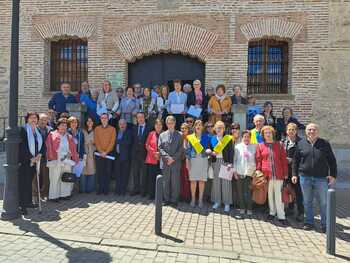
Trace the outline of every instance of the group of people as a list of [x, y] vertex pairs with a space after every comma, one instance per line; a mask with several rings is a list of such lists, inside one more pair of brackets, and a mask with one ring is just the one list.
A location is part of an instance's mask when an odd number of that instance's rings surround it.
[[[303, 126], [293, 115], [292, 109], [284, 107], [281, 118], [275, 119], [272, 102], [266, 102], [260, 112], [254, 97], [242, 98], [240, 87], [236, 86], [232, 97], [226, 95], [225, 85], [217, 85], [215, 95], [211, 89], [204, 93], [198, 79], [184, 93], [180, 80], [174, 80], [174, 91], [168, 93], [168, 86], [157, 86], [152, 89], [138, 85], [114, 91], [109, 81], [104, 81], [102, 91], [90, 90], [88, 82], [82, 83], [81, 91], [76, 96], [70, 95], [70, 83], [62, 83], [60, 91], [49, 101], [49, 112], [40, 114], [29, 112], [26, 117], [26, 124], [21, 130], [19, 187], [20, 207], [23, 214], [27, 214], [27, 208], [35, 207], [39, 191], [42, 198], [55, 202], [70, 198], [75, 189], [82, 193], [89, 193], [95, 190], [97, 194], [108, 195], [111, 189], [111, 179], [115, 178], [114, 191], [115, 195], [142, 195], [154, 200], [156, 176], [163, 174], [163, 194], [164, 205], [177, 206], [180, 201], [189, 202], [192, 207], [203, 207], [206, 201], [212, 202], [212, 209], [217, 210], [223, 207], [228, 214], [232, 208], [237, 209], [237, 217], [252, 216], [254, 212], [268, 207], [268, 220], [278, 219], [282, 225], [287, 225], [286, 215], [294, 213], [294, 202], [297, 207], [296, 219], [302, 222], [305, 213], [304, 229], [314, 228], [313, 201], [315, 195], [320, 205], [321, 227], [325, 232], [326, 220], [326, 194], [329, 185], [334, 183], [337, 171], [336, 160], [330, 145], [327, 141], [319, 137], [319, 127], [313, 123]], [[266, 205], [256, 205], [252, 198], [252, 181], [258, 173], [263, 174], [268, 186]], [[80, 128], [81, 121], [67, 113], [66, 103], [81, 103], [86, 105], [88, 115]], [[241, 124], [235, 121], [232, 105], [248, 103], [246, 125], [249, 129], [241, 130]], [[296, 198], [286, 206], [282, 200], [282, 189], [287, 182], [294, 190]], [[305, 138], [298, 137], [298, 129], [305, 129]], [[36, 171], [41, 182], [36, 181]], [[77, 180], [69, 178], [73, 174]]]

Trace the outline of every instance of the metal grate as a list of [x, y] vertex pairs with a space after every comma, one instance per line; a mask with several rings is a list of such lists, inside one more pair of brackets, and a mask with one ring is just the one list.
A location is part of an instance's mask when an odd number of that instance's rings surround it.
[[288, 93], [288, 42], [268, 39], [264, 39], [257, 41], [253, 41], [249, 43], [248, 54], [247, 90], [248, 94], [283, 94]]
[[51, 42], [51, 52], [50, 77], [51, 83], [50, 88], [53, 92], [59, 90], [61, 82], [69, 82], [71, 85], [73, 91], [78, 91], [82, 82], [88, 80], [88, 41], [81, 39], [65, 39]]

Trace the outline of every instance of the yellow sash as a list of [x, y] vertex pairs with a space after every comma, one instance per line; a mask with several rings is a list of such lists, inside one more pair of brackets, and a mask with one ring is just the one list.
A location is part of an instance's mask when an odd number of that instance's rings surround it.
[[188, 140], [191, 144], [195, 150], [197, 154], [201, 153], [203, 150], [204, 149], [200, 142], [200, 140], [196, 137], [194, 133], [187, 136], [187, 138]]
[[222, 139], [222, 140], [218, 142], [216, 146], [214, 148], [214, 152], [218, 154], [222, 152], [223, 150], [227, 145], [233, 138], [231, 135], [225, 135]]

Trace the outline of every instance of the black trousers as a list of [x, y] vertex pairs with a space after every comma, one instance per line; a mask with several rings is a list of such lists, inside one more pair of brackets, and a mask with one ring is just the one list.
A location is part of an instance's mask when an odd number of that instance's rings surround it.
[[29, 206], [28, 205], [32, 204], [32, 183], [34, 176], [36, 172], [35, 166], [31, 167], [29, 163], [27, 164], [22, 164], [19, 169], [18, 179], [18, 183], [19, 193], [18, 191], [19, 197], [19, 205], [21, 208], [25, 208]]
[[96, 156], [96, 170], [98, 186], [98, 193], [102, 193], [107, 194], [109, 193], [109, 187], [112, 170], [113, 161], [106, 158], [101, 158], [103, 157]]
[[161, 171], [159, 167], [159, 164], [147, 164], [147, 193], [150, 198], [154, 198], [155, 196], [156, 179], [159, 174], [161, 174]]
[[132, 179], [133, 184], [132, 191], [135, 193], [141, 193], [142, 195], [146, 195], [147, 189], [147, 182], [146, 178], [147, 178], [146, 170], [146, 166], [143, 158], [137, 158], [137, 156], [133, 156], [135, 159], [132, 160]]
[[130, 162], [129, 160], [123, 161], [121, 161], [119, 157], [117, 157], [114, 164], [114, 174], [116, 178], [115, 193], [122, 195], [126, 194], [128, 182], [129, 178], [130, 170]]

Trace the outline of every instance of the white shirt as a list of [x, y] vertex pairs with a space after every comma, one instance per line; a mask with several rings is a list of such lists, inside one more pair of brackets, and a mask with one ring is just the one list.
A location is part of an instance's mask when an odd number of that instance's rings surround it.
[[234, 171], [240, 175], [248, 176], [252, 176], [252, 175], [256, 169], [256, 161], [255, 157], [256, 149], [256, 145], [254, 144], [249, 144], [247, 145], [242, 142], [235, 146], [234, 161]]

